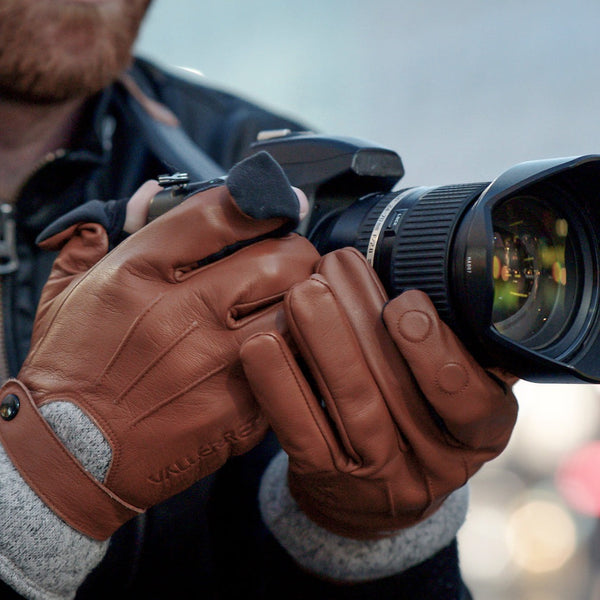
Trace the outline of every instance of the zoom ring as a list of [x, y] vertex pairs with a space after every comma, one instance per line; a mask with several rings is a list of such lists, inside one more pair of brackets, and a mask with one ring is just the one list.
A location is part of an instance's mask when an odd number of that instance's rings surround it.
[[437, 187], [424, 194], [405, 216], [393, 247], [391, 258], [390, 287], [395, 296], [409, 289], [419, 289], [425, 292], [432, 300], [441, 318], [449, 324], [453, 324], [452, 312], [450, 307], [449, 292], [450, 252], [453, 232], [465, 206], [470, 204], [485, 188], [487, 184], [478, 183]]

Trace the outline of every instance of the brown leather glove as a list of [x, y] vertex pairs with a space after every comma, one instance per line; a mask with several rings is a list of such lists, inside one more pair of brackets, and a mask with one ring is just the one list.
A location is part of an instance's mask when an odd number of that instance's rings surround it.
[[[184, 489], [221, 466], [229, 456], [250, 450], [263, 436], [268, 426], [254, 401], [239, 360], [239, 346], [252, 333], [283, 328], [282, 301], [286, 289], [309, 276], [319, 255], [309, 242], [294, 234], [259, 240], [290, 225], [289, 217], [258, 219], [249, 215], [269, 216], [255, 203], [264, 194], [271, 194], [270, 205], [283, 206], [283, 214], [297, 215], [298, 201], [281, 172], [281, 181], [261, 165], [229, 177], [227, 183], [197, 194], [129, 237], [107, 255], [107, 232], [97, 224], [76, 224], [45, 242], [48, 247], [63, 246], [44, 291], [35, 322], [31, 350], [16, 380], [9, 380], [0, 391], [0, 438], [12, 461], [30, 486], [54, 512], [79, 531], [102, 540], [129, 518]], [[38, 407], [58, 400], [73, 403], [92, 419], [112, 448], [112, 463], [103, 483], [96, 481], [66, 449], [40, 414]]]
[[285, 300], [286, 318], [302, 359], [297, 361], [284, 340], [277, 333], [262, 333], [249, 339], [242, 347], [242, 361], [251, 386], [289, 458], [289, 490], [308, 517], [326, 529], [348, 538], [369, 539], [384, 537], [420, 521], [437, 510], [451, 492], [464, 485], [468, 478], [506, 446], [516, 419], [517, 404], [508, 384], [496, 374], [490, 376], [479, 366], [438, 316], [428, 297], [420, 291], [408, 291], [386, 304], [387, 297], [374, 271], [355, 249], [343, 249], [324, 256], [311, 279], [292, 287]]

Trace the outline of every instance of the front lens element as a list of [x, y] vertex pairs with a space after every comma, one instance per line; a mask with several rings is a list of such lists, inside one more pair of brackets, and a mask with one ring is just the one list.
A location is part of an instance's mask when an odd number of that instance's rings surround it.
[[492, 212], [494, 239], [493, 269], [494, 297], [492, 318], [495, 328], [504, 336], [533, 348], [545, 347], [556, 339], [568, 324], [575, 306], [577, 271], [567, 220], [557, 209], [533, 196], [515, 196], [498, 205]]

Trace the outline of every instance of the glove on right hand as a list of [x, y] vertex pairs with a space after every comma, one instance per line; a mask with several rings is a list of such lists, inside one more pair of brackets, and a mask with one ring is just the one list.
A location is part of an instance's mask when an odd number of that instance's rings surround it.
[[[0, 437], [8, 455], [29, 485], [54, 512], [79, 531], [97, 539], [105, 539], [127, 519], [173, 495], [220, 467], [230, 455], [246, 452], [262, 439], [267, 427], [245, 379], [238, 355], [241, 343], [254, 332], [283, 328], [281, 301], [289, 286], [310, 276], [318, 255], [310, 242], [294, 234], [260, 240], [290, 226], [290, 219], [298, 215], [298, 201], [279, 167], [265, 155], [245, 161], [230, 173], [227, 183], [197, 194], [129, 237], [101, 260], [108, 246], [106, 231], [97, 224], [73, 225], [44, 243], [53, 248], [64, 244], [42, 296], [34, 327], [31, 350], [17, 378], [6, 383], [0, 392]], [[94, 479], [66, 450], [40, 414], [37, 407], [56, 401], [72, 402], [93, 420], [112, 448], [112, 462], [103, 485]], [[265, 212], [265, 205], [285, 209], [276, 214]]]
[[253, 390], [289, 458], [288, 487], [306, 516], [333, 533], [352, 538], [381, 538], [419, 522], [438, 509], [448, 495], [465, 484], [469, 477], [507, 445], [516, 417], [518, 407], [509, 386], [499, 381], [498, 373], [491, 377], [479, 366], [437, 314], [426, 294], [413, 290], [389, 301], [374, 271], [359, 252], [348, 247], [323, 256], [312, 278], [293, 287], [286, 297], [285, 307], [291, 335], [307, 368], [304, 372], [285, 341], [273, 331], [255, 335], [242, 346], [242, 361]]

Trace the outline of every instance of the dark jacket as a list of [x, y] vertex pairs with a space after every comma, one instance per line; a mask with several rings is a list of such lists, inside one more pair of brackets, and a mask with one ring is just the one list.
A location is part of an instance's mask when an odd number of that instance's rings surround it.
[[[196, 484], [191, 489], [124, 525], [113, 537], [106, 558], [88, 578], [77, 595], [78, 600], [118, 597], [149, 600], [193, 597], [203, 600], [245, 598], [302, 598], [321, 599], [350, 598], [459, 599], [462, 587], [454, 543], [426, 562], [395, 577], [355, 586], [340, 586], [321, 581], [298, 569], [261, 523], [256, 500], [260, 475], [278, 448], [276, 440], [270, 435], [265, 442], [247, 455], [233, 459], [216, 474]], [[92, 101], [85, 117], [87, 124], [68, 151], [55, 154], [30, 177], [20, 192], [15, 210], [19, 269], [1, 276], [6, 355], [11, 376], [16, 374], [27, 352], [37, 302], [54, 256], [39, 250], [34, 243], [36, 235], [55, 218], [89, 199], [105, 200], [129, 197], [144, 180], [181, 169], [177, 164], [165, 164], [140, 132], [128, 108], [128, 93], [117, 83]], [[300, 127], [296, 122], [273, 114], [231, 94], [174, 75], [142, 60], [136, 63], [148, 91], [176, 114], [192, 140], [225, 170], [238, 161], [260, 130]], [[10, 590], [0, 590], [1, 598], [11, 598]]]

